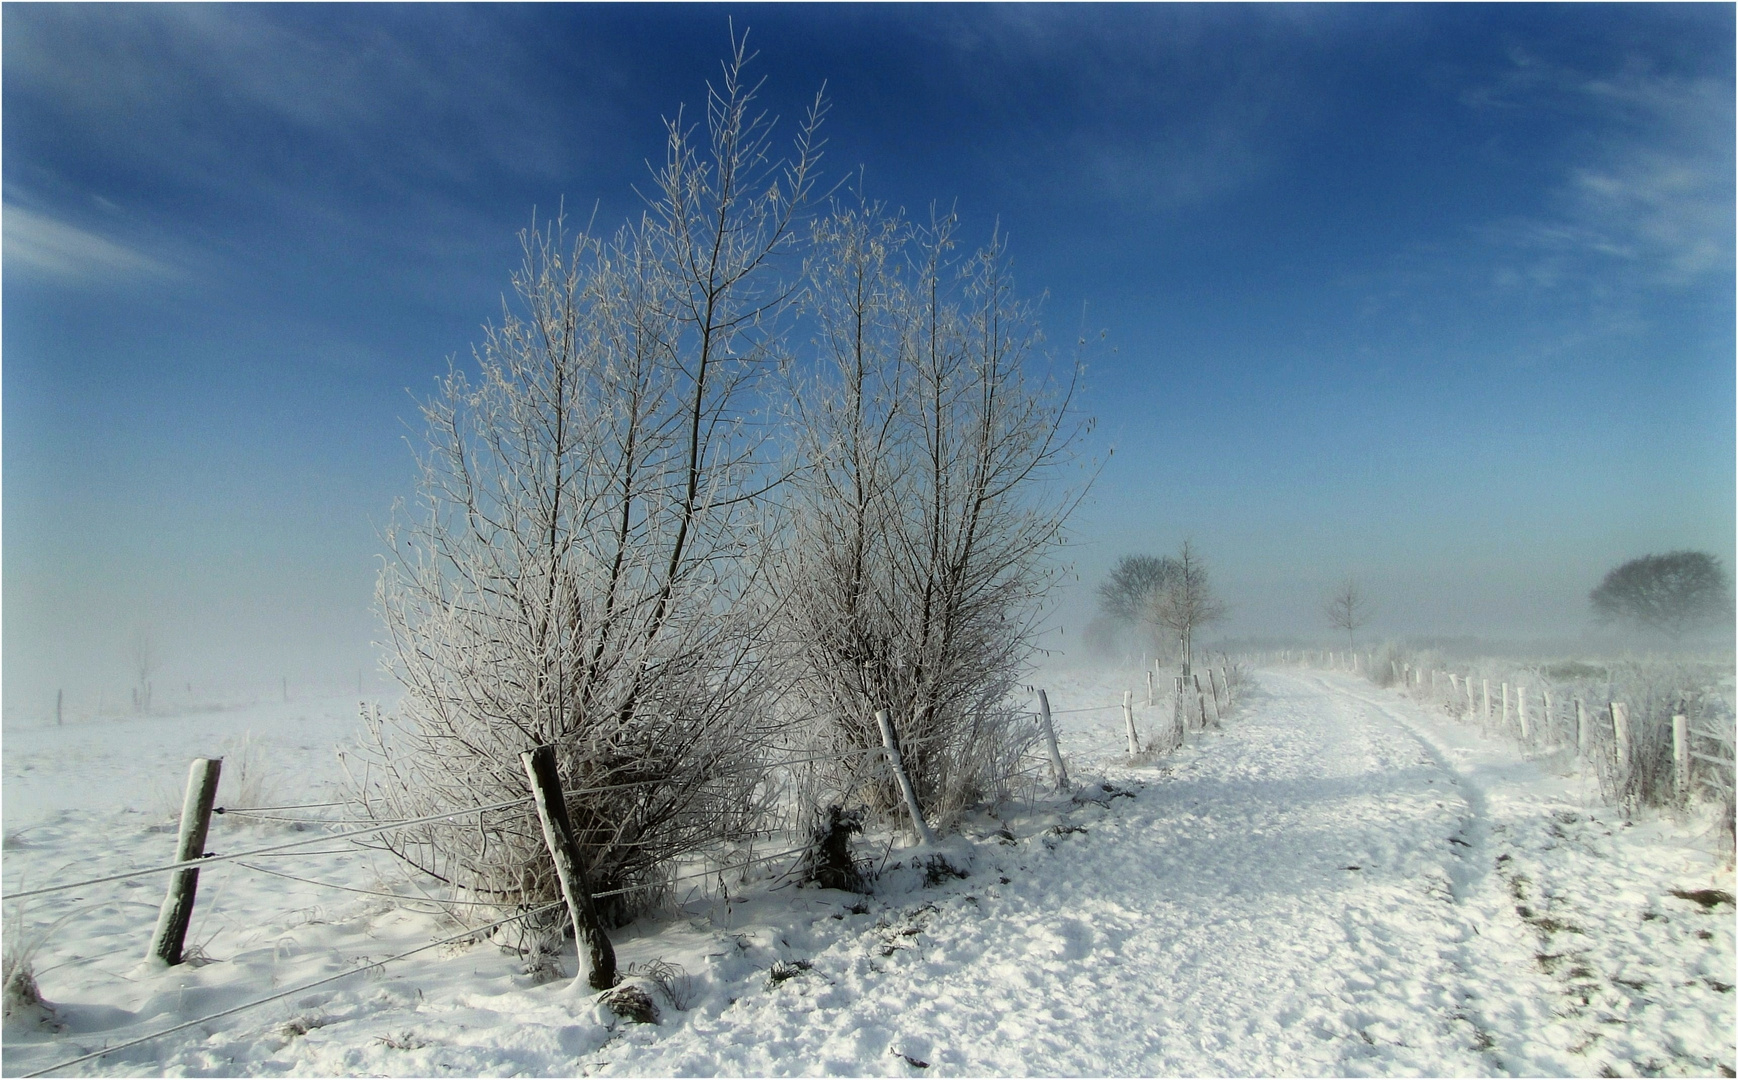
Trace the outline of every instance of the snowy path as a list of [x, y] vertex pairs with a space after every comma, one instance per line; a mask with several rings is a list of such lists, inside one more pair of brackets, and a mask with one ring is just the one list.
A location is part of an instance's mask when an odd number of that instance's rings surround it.
[[[1095, 766], [1135, 795], [1098, 804], [1056, 803], [1007, 820], [1014, 839], [998, 840], [988, 819], [951, 848], [973, 862], [969, 877], [923, 888], [909, 871], [855, 909], [848, 894], [792, 889], [689, 911], [685, 921], [646, 924], [617, 942], [623, 961], [676, 960], [692, 974], [692, 1000], [655, 1027], [618, 1023], [561, 984], [533, 985], [487, 945], [229, 1021], [103, 1061], [101, 1072], [467, 1074], [1283, 1075], [1288, 1074], [1728, 1074], [1733, 1067], [1733, 910], [1671, 895], [1730, 884], [1690, 828], [1662, 821], [1625, 827], [1614, 810], [1593, 808], [1578, 783], [1348, 675], [1273, 670], [1228, 725], [1155, 767], [1122, 766], [1104, 713], [1079, 716], [1062, 738], [1083, 773]], [[89, 1041], [21, 1044], [8, 1032], [7, 1074], [46, 1064]], [[161, 977], [209, 985], [229, 963]], [[385, 915], [357, 912], [354, 936], [378, 933]], [[1086, 680], [1073, 697], [1103, 700], [1119, 692]], [[779, 982], [767, 975], [775, 962], [812, 965]], [[293, 985], [298, 973], [270, 968], [269, 979]], [[308, 1021], [283, 1028], [291, 1010]]]
[[[1527, 764], [1494, 767], [1476, 751], [1422, 738], [1405, 705], [1350, 679], [1272, 672], [1247, 717], [1170, 768], [1152, 769], [1141, 795], [1077, 817], [1086, 831], [1010, 847], [927, 912], [889, 928], [921, 927], [908, 946], [882, 958], [857, 935], [841, 935], [815, 956], [815, 977], [743, 999], [720, 1017], [696, 1017], [681, 1035], [607, 1057], [631, 1072], [900, 1072], [874, 1064], [891, 1054], [910, 1056], [948, 1073], [1165, 1075], [1169, 1074], [1590, 1073], [1614, 1058], [1672, 1071], [1714, 1072], [1717, 1058], [1731, 1066], [1731, 993], [1700, 982], [1672, 989], [1678, 1008], [1644, 1003], [1645, 991], [1614, 992], [1602, 983], [1580, 1017], [1552, 1019], [1574, 1002], [1536, 959], [1550, 936], [1518, 915], [1510, 884], [1535, 838], [1516, 833], [1604, 830], [1544, 799], [1494, 810], [1486, 790], [1536, 778]], [[1642, 921], [1643, 909], [1660, 898], [1642, 887], [1615, 911], [1577, 912], [1584, 935], [1611, 942], [1628, 975], [1650, 948], [1686, 938], [1717, 979], [1731, 980], [1731, 923], [1669, 896], [1659, 919]], [[1567, 875], [1583, 888], [1605, 858], [1592, 848]], [[1720, 928], [1709, 943], [1665, 928], [1676, 923]], [[1656, 942], [1636, 940], [1649, 923], [1659, 923]], [[1655, 975], [1682, 983], [1686, 972]]]

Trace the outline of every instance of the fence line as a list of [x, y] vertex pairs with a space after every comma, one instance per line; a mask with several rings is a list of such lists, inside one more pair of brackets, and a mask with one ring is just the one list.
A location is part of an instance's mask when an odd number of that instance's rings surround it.
[[561, 906], [561, 900], [410, 949], [402, 953], [353, 968], [258, 999], [169, 1027], [104, 1049], [87, 1053], [22, 1075], [26, 1077], [37, 1077], [130, 1048], [215, 1020], [220, 1019], [355, 975], [381, 967], [431, 949], [450, 944], [521, 919], [527, 918]]
[[[520, 920], [552, 910], [564, 904], [558, 900], [374, 962], [225, 1010], [182, 1023], [136, 1039], [71, 1059], [22, 1075], [26, 1077], [36, 1077], [145, 1043], [212, 1020], [219, 1019], [365, 971]], [[667, 881], [654, 882], [591, 894], [594, 900], [646, 889], [666, 887], [680, 881], [702, 879], [807, 852], [809, 847], [805, 846], [730, 864], [675, 876]], [[329, 882], [323, 882], [240, 863], [242, 867], [269, 875], [332, 889], [407, 902], [444, 906], [502, 907], [501, 903], [444, 900], [360, 889]]]
[[[1596, 769], [1609, 799], [1664, 804], [1687, 801], [1698, 789], [1731, 799], [1738, 788], [1738, 732], [1713, 730], [1704, 712], [1695, 723], [1682, 723], [1685, 704], [1703, 693], [1694, 682], [1662, 697], [1643, 690], [1653, 706], [1631, 718], [1627, 702], [1562, 694], [1565, 683], [1555, 681], [1540, 668], [1504, 667], [1497, 669], [1515, 682], [1479, 677], [1480, 694], [1474, 694], [1474, 674], [1433, 669], [1393, 657], [1383, 673], [1374, 652], [1348, 653], [1324, 649], [1261, 654], [1270, 661], [1356, 672], [1383, 686], [1390, 676], [1395, 688], [1419, 701], [1442, 706], [1453, 715], [1479, 724], [1481, 734], [1513, 736], [1523, 748], [1573, 751], [1587, 767]], [[1542, 698], [1544, 710], [1537, 725], [1530, 724], [1529, 702]], [[1698, 740], [1715, 745], [1715, 755], [1696, 749]], [[1626, 667], [1608, 665], [1600, 682]], [[1501, 710], [1496, 709], [1494, 691], [1500, 693]], [[1546, 685], [1534, 690], [1535, 678]]]
[[[401, 904], [446, 907], [502, 907], [500, 902], [447, 900], [371, 890], [291, 874], [247, 863], [243, 859], [315, 854], [350, 854], [353, 848], [314, 853], [301, 850], [315, 844], [377, 835], [399, 829], [499, 811], [533, 802], [532, 795], [497, 803], [384, 822], [367, 819], [311, 819], [268, 816], [268, 812], [357, 805], [343, 800], [256, 807], [211, 807], [211, 813], [298, 824], [327, 825], [370, 822], [369, 827], [324, 834], [229, 854], [213, 853], [166, 864], [8, 894], [3, 899], [19, 900], [175, 871], [194, 870], [218, 863], [234, 862], [242, 869], [338, 891], [392, 900]], [[111, 1046], [74, 1057], [22, 1075], [33, 1078], [113, 1054], [173, 1034], [311, 990], [449, 944], [562, 907], [564, 901], [556, 900], [387, 957]], [[590, 894], [594, 900], [711, 877], [808, 852], [807, 845], [767, 855], [679, 875], [667, 879]], [[836, 762], [868, 756], [889, 756], [887, 748], [878, 746], [855, 751], [757, 765], [717, 775], [822, 762]], [[666, 782], [660, 779], [576, 789], [564, 793], [567, 797]], [[1110, 711], [1121, 705], [1054, 710], [1059, 713]], [[916, 746], [941, 736], [905, 741], [902, 746]]]
[[347, 839], [376, 834], [399, 828], [473, 814], [484, 813], [508, 808], [530, 802], [529, 796], [500, 803], [414, 818], [369, 828], [312, 837], [242, 852], [227, 854], [210, 854], [199, 858], [52, 886], [6, 894], [4, 899], [9, 901], [44, 895], [139, 877], [188, 869], [195, 869], [218, 863], [253, 857], [340, 839]]

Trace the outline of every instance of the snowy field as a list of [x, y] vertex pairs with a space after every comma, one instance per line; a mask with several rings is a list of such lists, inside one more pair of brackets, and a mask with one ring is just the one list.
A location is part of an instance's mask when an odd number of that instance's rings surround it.
[[[624, 965], [670, 964], [657, 1025], [623, 1021], [562, 981], [540, 982], [490, 942], [447, 945], [72, 1067], [67, 1073], [200, 1075], [953, 1074], [1126, 1075], [1734, 1075], [1734, 885], [1707, 820], [1651, 816], [1627, 823], [1560, 759], [1529, 759], [1348, 674], [1268, 670], [1225, 725], [1161, 762], [1136, 766], [1126, 758], [1120, 711], [1060, 712], [1117, 703], [1135, 676], [1061, 674], [1044, 677], [1081, 798], [1024, 802], [972, 820], [943, 846], [969, 875], [926, 884], [906, 849], [865, 842], [859, 853], [884, 868], [872, 897], [795, 887], [779, 878], [789, 858], [679, 894], [676, 909], [612, 934]], [[205, 870], [189, 939], [196, 960], [173, 970], [141, 965], [165, 879], [130, 880], [8, 905], [9, 942], [42, 940], [33, 961], [50, 1014], [8, 1021], [3, 1071], [17, 1076], [407, 951], [461, 930], [432, 907], [368, 894], [416, 895], [416, 885], [386, 856], [334, 842]], [[174, 810], [191, 756], [228, 754], [219, 802], [302, 803], [332, 799], [340, 772], [333, 749], [355, 729], [353, 701], [4, 731], [4, 888], [8, 893], [170, 860]], [[215, 818], [208, 851], [236, 852], [302, 838], [295, 825]], [[234, 786], [241, 758], [252, 757], [247, 791]], [[1142, 728], [1161, 722], [1160, 710], [1136, 709]]]

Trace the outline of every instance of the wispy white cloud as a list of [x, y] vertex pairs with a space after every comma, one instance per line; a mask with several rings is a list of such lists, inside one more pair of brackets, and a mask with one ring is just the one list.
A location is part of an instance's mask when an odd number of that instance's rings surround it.
[[177, 279], [184, 275], [178, 267], [120, 242], [7, 201], [0, 219], [0, 252], [5, 274], [41, 277], [72, 284], [131, 283]]
[[1733, 261], [1733, 102], [1731, 86], [1712, 79], [1661, 74], [1641, 62], [1631, 62], [1612, 74], [1590, 75], [1519, 52], [1511, 53], [1512, 68], [1496, 81], [1470, 89], [1462, 99], [1475, 109], [1546, 110], [1576, 118], [1590, 134], [1570, 149], [1542, 213], [1489, 222], [1480, 234], [1510, 261], [1497, 276], [1502, 283], [1552, 287], [1572, 280], [1581, 272], [1619, 275], [1629, 286], [1680, 289], [1731, 271]]

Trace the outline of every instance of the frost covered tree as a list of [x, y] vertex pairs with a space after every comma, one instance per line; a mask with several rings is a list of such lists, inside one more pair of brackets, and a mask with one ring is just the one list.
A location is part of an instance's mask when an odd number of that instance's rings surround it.
[[881, 769], [852, 768], [881, 744], [874, 712], [888, 710], [925, 812], [942, 820], [1004, 782], [1024, 745], [1020, 711], [1008, 698], [1034, 652], [1038, 600], [1058, 569], [1051, 558], [1083, 487], [1070, 472], [1085, 425], [1071, 411], [1079, 363], [1051, 379], [1033, 307], [1016, 297], [1002, 237], [956, 262], [956, 219], [946, 215], [919, 229], [871, 204], [842, 206], [816, 227], [811, 292], [817, 349], [815, 377], [797, 398], [802, 469], [793, 483], [793, 541], [780, 584], [792, 685], [821, 742], [844, 762], [833, 781], [885, 811], [898, 803], [892, 781]]
[[[385, 661], [405, 691], [394, 714], [372, 718], [365, 751], [351, 769], [368, 812], [383, 819], [418, 816], [515, 800], [529, 793], [520, 752], [551, 743], [588, 878], [605, 922], [619, 922], [655, 893], [671, 858], [748, 826], [757, 812], [756, 771], [770, 734], [769, 627], [761, 556], [774, 536], [763, 492], [777, 478], [759, 415], [765, 374], [783, 357], [781, 321], [801, 274], [790, 262], [820, 154], [818, 98], [787, 157], [777, 157], [743, 71], [750, 58], [739, 42], [708, 102], [704, 126], [668, 121], [666, 155], [641, 216], [610, 236], [566, 237], [559, 221], [522, 233], [523, 261], [499, 324], [487, 328], [471, 372], [454, 367], [420, 409], [427, 428], [415, 501], [396, 513], [377, 592]], [[383, 843], [406, 861], [469, 895], [509, 906], [554, 900], [560, 892], [534, 809], [528, 803], [384, 835]]]
[[1325, 602], [1324, 611], [1330, 627], [1348, 633], [1348, 647], [1355, 647], [1355, 632], [1369, 623], [1371, 616], [1371, 605], [1354, 579], [1348, 577]]
[[1596, 619], [1603, 623], [1619, 622], [1656, 630], [1677, 641], [1689, 630], [1732, 616], [1733, 601], [1730, 580], [1718, 557], [1702, 552], [1683, 550], [1660, 555], [1650, 555], [1628, 561], [1610, 571], [1589, 595]]
[[1227, 615], [1227, 606], [1214, 595], [1209, 583], [1207, 565], [1189, 541], [1185, 541], [1174, 558], [1175, 570], [1166, 584], [1154, 594], [1151, 605], [1151, 617], [1155, 623], [1169, 631], [1180, 646], [1183, 676], [1188, 677], [1191, 673], [1193, 635], [1201, 627], [1219, 621]]
[[1150, 619], [1155, 598], [1177, 574], [1177, 563], [1172, 558], [1130, 554], [1120, 559], [1107, 579], [1098, 586], [1097, 594], [1101, 611], [1114, 620], [1130, 624], [1142, 624]]

